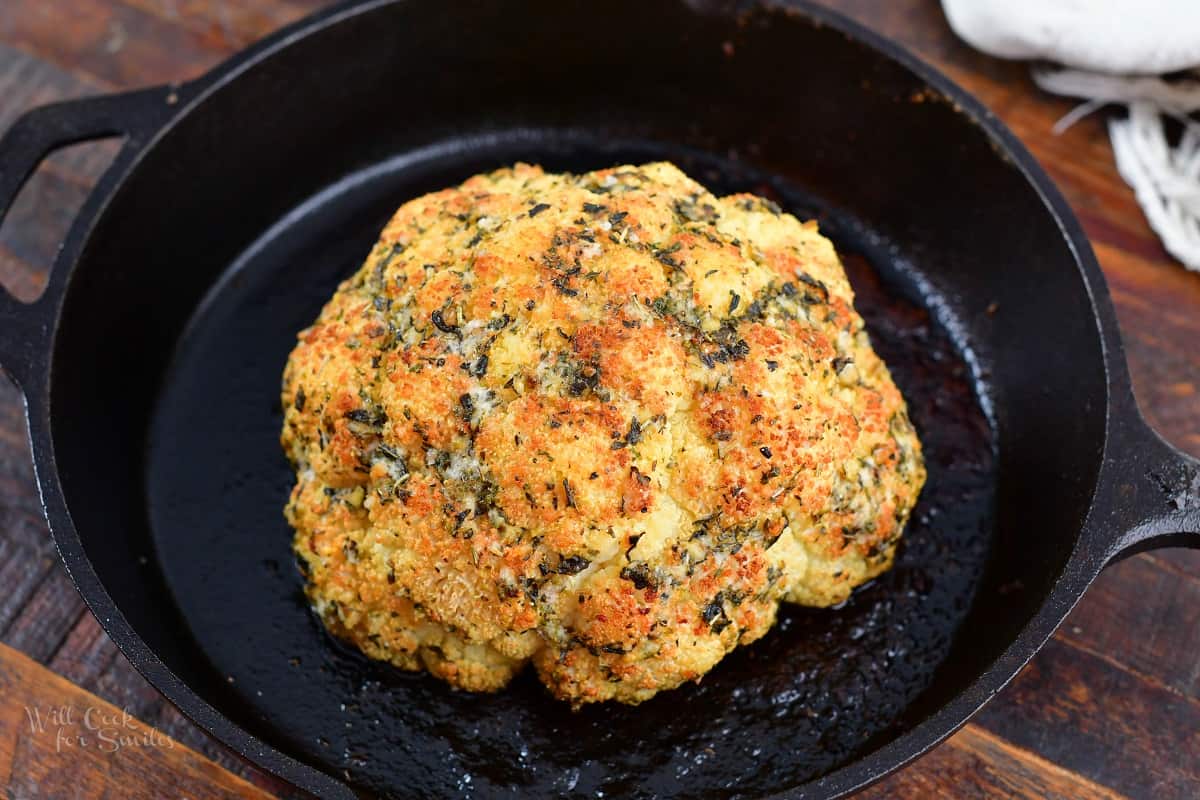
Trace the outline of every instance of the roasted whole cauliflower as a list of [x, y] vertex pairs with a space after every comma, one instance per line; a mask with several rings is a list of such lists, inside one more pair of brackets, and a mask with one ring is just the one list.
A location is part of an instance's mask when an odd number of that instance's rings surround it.
[[311, 601], [329, 629], [370, 656], [409, 670], [423, 669], [464, 690], [501, 688], [530, 661], [553, 695], [576, 705], [610, 699], [632, 704], [702, 676], [733, 648], [756, 640], [772, 626], [780, 601], [827, 607], [845, 600], [856, 586], [887, 570], [925, 477], [919, 441], [884, 363], [873, 353], [836, 252], [818, 231], [752, 194], [717, 198], [669, 163], [653, 163], [571, 176], [520, 164], [408, 202], [395, 213], [358, 273], [342, 284], [311, 327], [301, 333], [283, 374], [283, 444], [298, 477], [286, 510]]

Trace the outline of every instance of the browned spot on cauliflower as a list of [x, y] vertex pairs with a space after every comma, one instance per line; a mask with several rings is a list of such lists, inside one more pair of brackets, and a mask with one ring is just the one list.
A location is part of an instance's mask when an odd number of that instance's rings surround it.
[[817, 230], [750, 194], [716, 198], [669, 163], [563, 176], [520, 164], [411, 201], [396, 212], [358, 273], [343, 283], [312, 326], [301, 334], [284, 372], [282, 444], [297, 470], [297, 483], [286, 511], [306, 573], [309, 597], [333, 633], [404, 669], [424, 669], [465, 690], [498, 690], [530, 661], [554, 695], [575, 704], [611, 699], [634, 704], [704, 674], [732, 649], [766, 633], [781, 601], [828, 607], [891, 565], [901, 532], [925, 479], [921, 450], [900, 395], [869, 342], [838, 256]]

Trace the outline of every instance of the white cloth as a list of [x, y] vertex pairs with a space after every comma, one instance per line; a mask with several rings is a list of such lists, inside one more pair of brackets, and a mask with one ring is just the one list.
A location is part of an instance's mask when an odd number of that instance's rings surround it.
[[1200, 66], [1200, 0], [942, 0], [947, 17], [957, 34], [977, 49], [1006, 58], [1048, 60], [1085, 70], [1123, 74], [1160, 74]]
[[[1200, 110], [1200, 80], [1167, 81], [1150, 76], [1200, 67], [1200, 0], [941, 0], [949, 22], [958, 35], [976, 48], [1000, 57], [1044, 60], [1066, 65], [1069, 69], [1037, 69], [1034, 80], [1046, 91], [1087, 100], [1055, 126], [1056, 133], [1105, 104], [1118, 103], [1127, 106], [1128, 118], [1111, 120], [1109, 130], [1119, 173], [1134, 190], [1150, 224], [1170, 252], [1190, 269], [1200, 271], [1200, 124], [1190, 116]], [[1181, 123], [1184, 133], [1174, 146], [1168, 140], [1166, 124], [1169, 117]]]

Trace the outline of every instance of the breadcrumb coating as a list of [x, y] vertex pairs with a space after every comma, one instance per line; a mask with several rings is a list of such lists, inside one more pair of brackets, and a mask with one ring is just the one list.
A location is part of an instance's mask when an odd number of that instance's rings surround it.
[[925, 479], [921, 448], [898, 390], [870, 343], [831, 242], [770, 202], [748, 194], [717, 198], [670, 163], [655, 163], [570, 175], [519, 164], [407, 202], [392, 217], [361, 269], [342, 285], [292, 351], [283, 376], [283, 445], [298, 475], [286, 512], [312, 603], [330, 630], [370, 656], [409, 670], [423, 669], [464, 690], [499, 690], [529, 661], [552, 694], [575, 705], [606, 700], [634, 703], [702, 676], [733, 648], [759, 638], [773, 625], [780, 601], [830, 607], [891, 566], [902, 530]]

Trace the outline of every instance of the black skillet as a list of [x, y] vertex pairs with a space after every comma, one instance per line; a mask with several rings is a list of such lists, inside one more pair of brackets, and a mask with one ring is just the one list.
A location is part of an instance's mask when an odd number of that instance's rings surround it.
[[[495, 0], [449, 4], [381, 0], [342, 5], [285, 30], [192, 83], [34, 109], [0, 141], [0, 211], [47, 152], [77, 141], [122, 135], [125, 146], [75, 222], [40, 300], [28, 305], [0, 295], [0, 360], [27, 396], [31, 440], [46, 514], [65, 564], [92, 610], [139, 671], [206, 731], [257, 764], [320, 796], [839, 796], [878, 778], [936, 745], [1001, 688], [1040, 647], [1106, 563], [1144, 547], [1200, 542], [1199, 464], [1163, 443], [1138, 416], [1105, 283], [1077, 220], [1024, 147], [973, 98], [896, 46], [810, 3], [736, 9], [722, 3], [645, 0]], [[664, 694], [640, 707], [598, 707], [571, 714], [527, 676], [496, 696], [473, 696], [368, 662], [329, 639], [305, 609], [281, 511], [291, 477], [277, 445], [279, 375], [295, 332], [310, 321], [337, 281], [356, 267], [389, 212], [410, 197], [518, 159], [574, 170], [667, 157], [718, 191], [753, 189], [822, 224], [844, 251], [877, 347], [893, 367], [926, 445], [931, 476], [895, 569], [836, 610], [788, 609], [766, 639], [733, 654], [700, 684]]]

